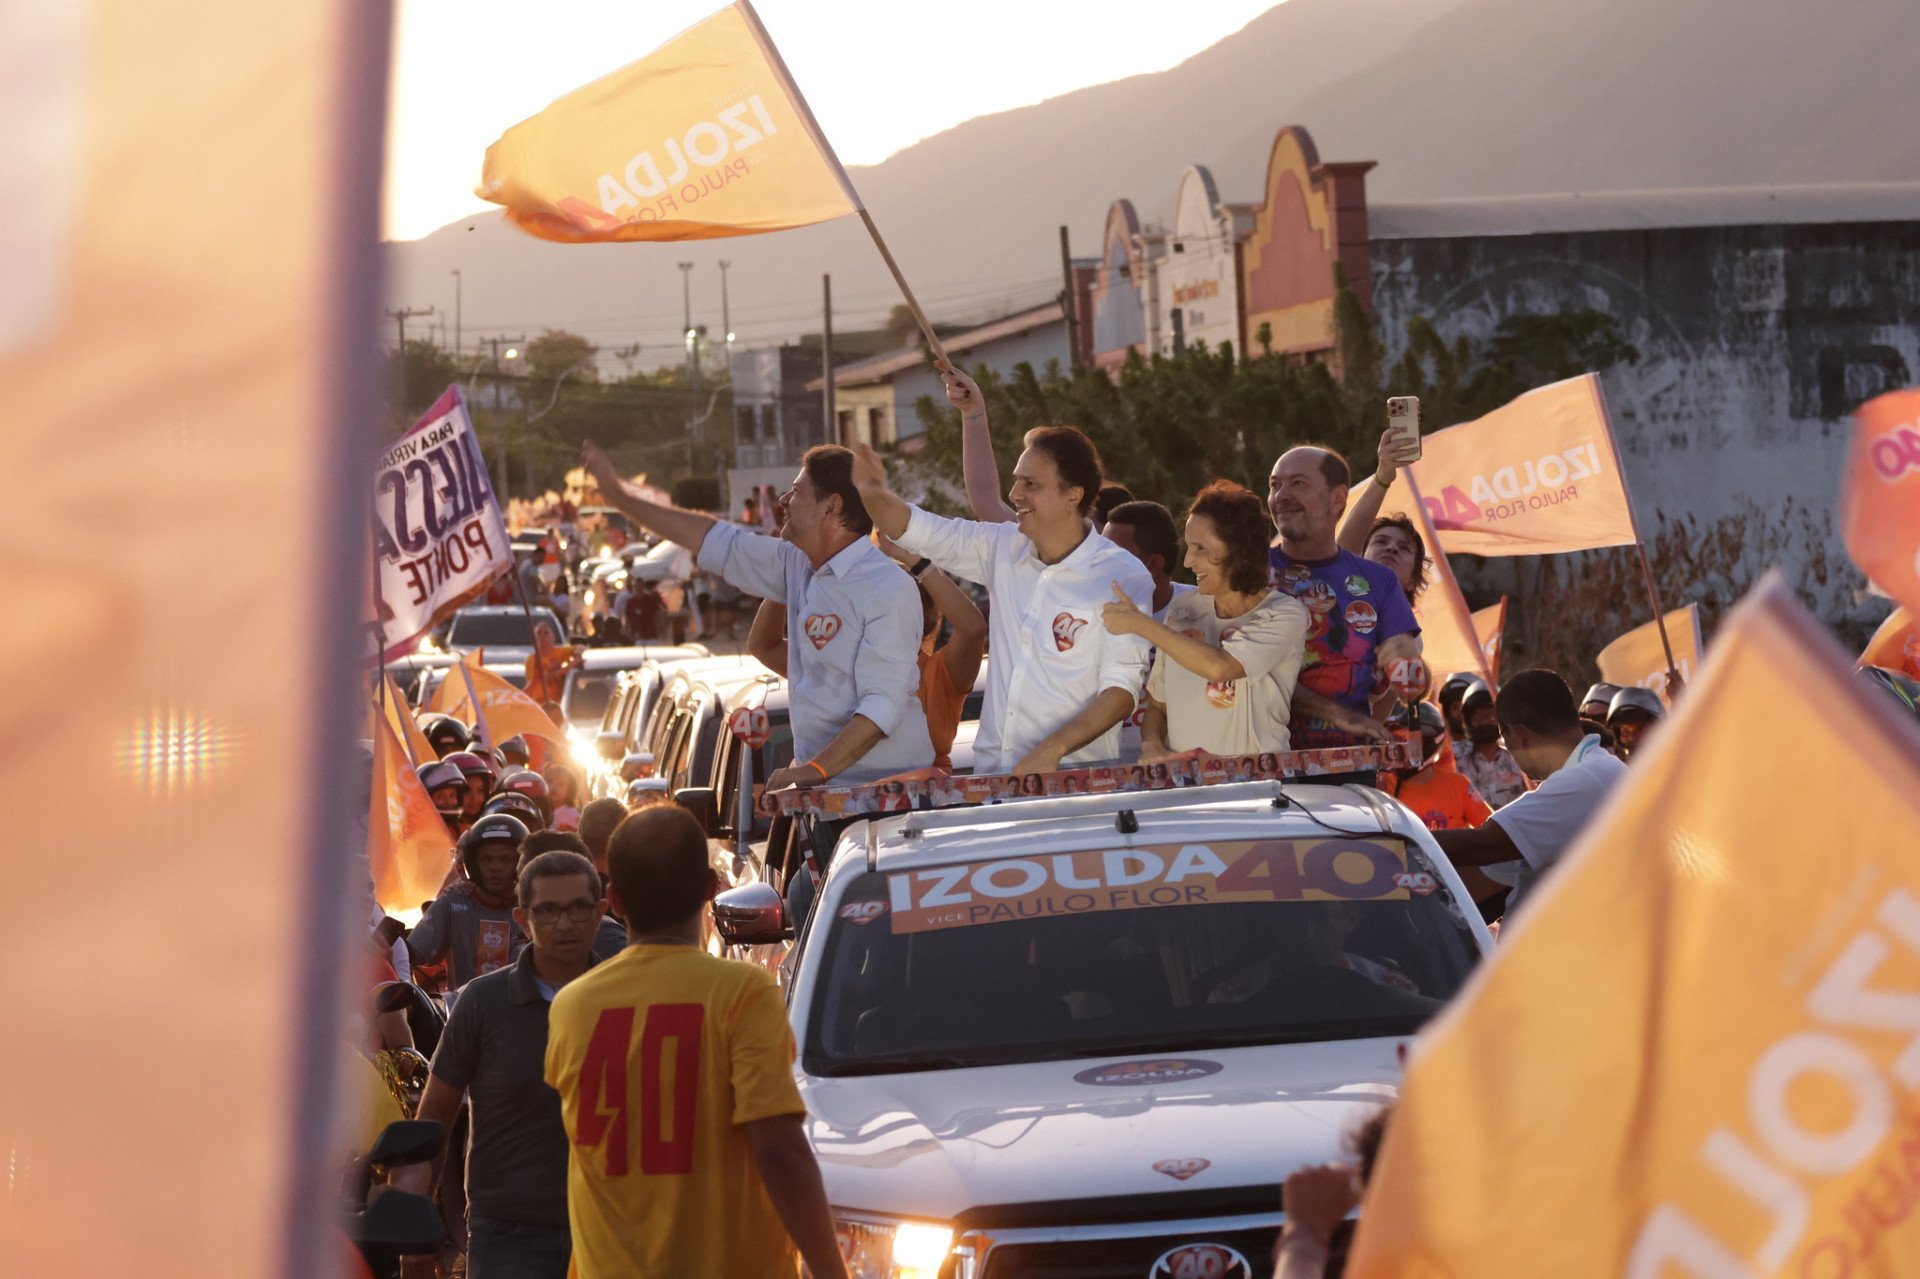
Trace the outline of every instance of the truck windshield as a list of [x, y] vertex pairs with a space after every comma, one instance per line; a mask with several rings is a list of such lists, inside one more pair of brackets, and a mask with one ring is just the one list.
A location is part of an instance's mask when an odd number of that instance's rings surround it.
[[806, 1035], [805, 1068], [815, 1075], [871, 1074], [1007, 1063], [1412, 1034], [1460, 987], [1478, 955], [1471, 933], [1416, 850], [1395, 839], [1262, 841], [1049, 855], [896, 873], [868, 872], [851, 880], [824, 926], [823, 948]]
[[533, 623], [529, 623], [527, 615], [516, 609], [512, 611], [492, 612], [461, 611], [453, 617], [446, 643], [449, 648], [470, 648], [479, 646], [534, 647], [534, 624], [545, 622], [552, 628], [557, 642], [564, 642], [565, 633], [554, 614], [544, 608], [532, 611]]

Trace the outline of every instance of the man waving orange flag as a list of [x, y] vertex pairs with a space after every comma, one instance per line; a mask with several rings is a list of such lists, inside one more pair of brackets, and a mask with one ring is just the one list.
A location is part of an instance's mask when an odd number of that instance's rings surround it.
[[756, 234], [800, 227], [861, 211], [859, 199], [749, 3], [741, 0], [687, 30], [639, 61], [558, 99], [537, 115], [512, 127], [488, 150], [477, 195], [506, 207], [508, 220], [534, 235], [565, 242], [670, 241]]
[[[1587, 833], [1503, 936], [1500, 951], [1418, 1040], [1364, 1205], [1348, 1275], [1355, 1279], [1516, 1276], [1745, 1279], [1778, 1274], [1883, 1278], [1919, 1274], [1920, 1112], [1913, 1099], [1920, 1066], [1920, 733], [1880, 694], [1856, 679], [1835, 643], [1772, 575], [1729, 618], [1689, 695]], [[1809, 789], [1807, 761], [1818, 761], [1819, 794]]]

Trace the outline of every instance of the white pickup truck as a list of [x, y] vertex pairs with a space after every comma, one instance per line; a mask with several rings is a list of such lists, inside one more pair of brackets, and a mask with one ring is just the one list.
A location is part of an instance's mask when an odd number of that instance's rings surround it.
[[[1254, 782], [1181, 791], [1049, 799], [876, 818], [849, 826], [786, 967], [799, 1082], [843, 1245], [856, 1279], [1249, 1279], [1270, 1274], [1269, 1250], [1283, 1217], [1279, 1185], [1294, 1168], [1342, 1156], [1344, 1138], [1397, 1091], [1401, 1047], [1458, 989], [1492, 942], [1451, 867], [1411, 813], [1373, 789]], [[774, 892], [762, 883], [721, 895], [714, 917], [732, 942], [775, 941], [784, 924]]]

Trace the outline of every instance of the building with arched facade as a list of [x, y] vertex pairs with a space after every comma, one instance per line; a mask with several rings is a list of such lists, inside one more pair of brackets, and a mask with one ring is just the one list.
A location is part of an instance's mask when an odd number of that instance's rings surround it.
[[1187, 168], [1178, 187], [1171, 230], [1163, 236], [1148, 238], [1150, 284], [1147, 291], [1155, 308], [1147, 327], [1154, 352], [1170, 357], [1199, 342], [1215, 350], [1229, 344], [1237, 353], [1247, 349], [1240, 297], [1241, 245], [1253, 227], [1253, 205], [1223, 203], [1211, 172], [1202, 164]]

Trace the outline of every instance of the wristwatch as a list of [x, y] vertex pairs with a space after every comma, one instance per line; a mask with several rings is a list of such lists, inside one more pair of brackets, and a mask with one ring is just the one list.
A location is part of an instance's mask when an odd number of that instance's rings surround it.
[[931, 560], [927, 557], [923, 556], [908, 569], [909, 575], [918, 581], [931, 565]]

